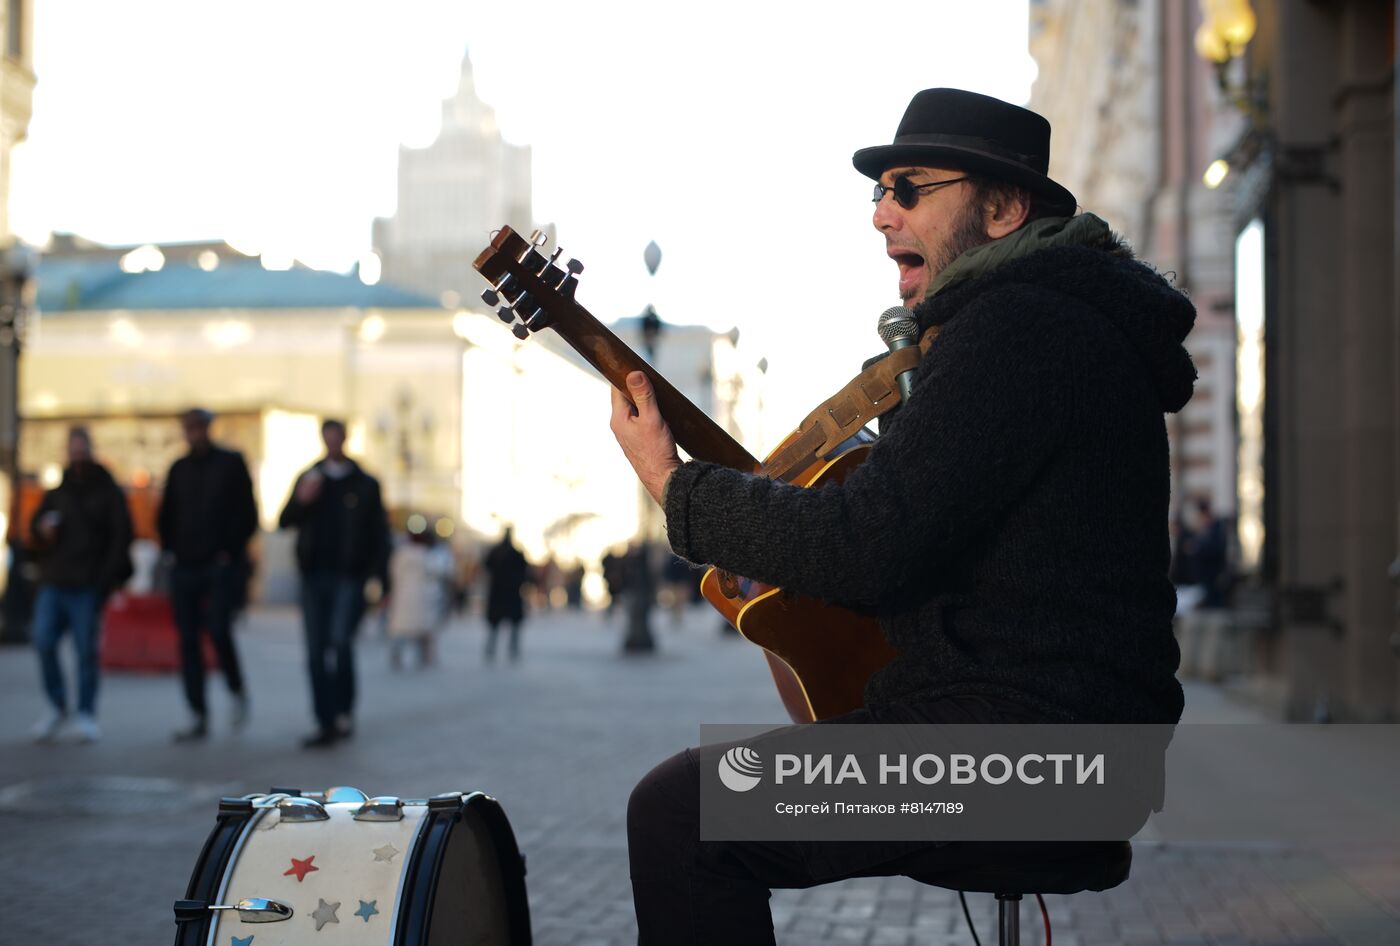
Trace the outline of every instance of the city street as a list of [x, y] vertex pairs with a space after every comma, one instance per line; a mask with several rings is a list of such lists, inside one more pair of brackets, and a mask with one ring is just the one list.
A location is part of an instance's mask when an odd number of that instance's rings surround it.
[[[654, 621], [660, 651], [652, 658], [620, 658], [621, 618], [561, 611], [528, 622], [521, 663], [482, 663], [480, 619], [459, 621], [444, 635], [438, 667], [391, 671], [386, 647], [367, 626], [359, 651], [361, 684], [357, 733], [351, 741], [314, 753], [297, 745], [311, 727], [299, 625], [293, 610], [254, 610], [238, 633], [254, 710], [246, 731], [231, 733], [220, 680], [211, 680], [214, 732], [205, 744], [174, 745], [169, 732], [186, 722], [176, 677], [109, 673], [104, 679], [100, 715], [106, 738], [96, 745], [32, 745], [26, 731], [42, 709], [34, 657], [26, 647], [0, 649], [0, 885], [6, 900], [0, 945], [161, 944], [173, 940], [172, 901], [181, 897], [221, 796], [288, 786], [353, 785], [371, 794], [422, 796], [450, 790], [484, 790], [502, 801], [526, 856], [535, 942], [543, 946], [633, 943], [634, 935], [623, 818], [630, 788], [652, 764], [697, 739], [699, 723], [783, 721], [759, 652], [732, 635], [722, 635], [711, 611], [693, 608], [679, 625], [663, 612]], [[1400, 945], [1400, 856], [1391, 838], [1335, 850], [1137, 841], [1132, 879], [1109, 893], [1047, 898], [1058, 946], [1233, 944], [1381, 946]], [[779, 942], [791, 946], [861, 943], [873, 946], [971, 944], [955, 893], [896, 878], [854, 881], [773, 896]], [[1188, 689], [1188, 719], [1249, 719], [1213, 689]], [[992, 898], [979, 894], [970, 900], [983, 943], [996, 942]], [[1033, 900], [1022, 912], [1024, 943], [1042, 942]]]

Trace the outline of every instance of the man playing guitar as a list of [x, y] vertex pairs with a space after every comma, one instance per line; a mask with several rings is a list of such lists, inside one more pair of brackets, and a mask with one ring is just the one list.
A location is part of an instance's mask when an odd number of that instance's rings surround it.
[[[922, 331], [942, 327], [917, 371], [908, 402], [883, 418], [881, 438], [845, 481], [809, 490], [709, 462], [682, 462], [646, 375], [634, 371], [614, 397], [611, 428], [646, 489], [664, 509], [669, 540], [678, 555], [789, 591], [875, 613], [895, 657], [868, 681], [863, 708], [822, 722], [861, 723], [1035, 722], [1176, 723], [1183, 706], [1172, 627], [1175, 595], [1168, 578], [1169, 447], [1162, 413], [1179, 411], [1191, 395], [1195, 371], [1181, 343], [1195, 320], [1191, 302], [1132, 253], [1099, 217], [1077, 213], [1073, 195], [1047, 177], [1050, 129], [1043, 117], [984, 95], [932, 88], [913, 97], [892, 144], [858, 150], [854, 166], [876, 182], [873, 222], [899, 271], [899, 293]], [[854, 876], [911, 873], [966, 857], [967, 845], [920, 842], [699, 842], [699, 770], [689, 749], [659, 764], [633, 791], [628, 816], [630, 861], [640, 939], [645, 944], [772, 943], [769, 888], [809, 886]]]

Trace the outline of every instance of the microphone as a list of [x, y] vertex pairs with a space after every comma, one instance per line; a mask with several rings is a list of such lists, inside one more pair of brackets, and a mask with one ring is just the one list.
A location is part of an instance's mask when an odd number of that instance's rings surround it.
[[[880, 315], [877, 328], [880, 336], [892, 353], [916, 344], [919, 332], [917, 323], [911, 310], [904, 306], [893, 306]], [[896, 379], [899, 390], [901, 402], [907, 402], [910, 396], [915, 369], [911, 369], [899, 374]]]

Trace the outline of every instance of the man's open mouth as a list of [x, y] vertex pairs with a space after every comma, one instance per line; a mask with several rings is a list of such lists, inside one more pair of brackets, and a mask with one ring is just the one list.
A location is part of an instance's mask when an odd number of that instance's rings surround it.
[[925, 258], [920, 254], [910, 251], [890, 250], [889, 255], [896, 262], [899, 272], [899, 290], [901, 298], [908, 300], [918, 291], [919, 284], [925, 272]]

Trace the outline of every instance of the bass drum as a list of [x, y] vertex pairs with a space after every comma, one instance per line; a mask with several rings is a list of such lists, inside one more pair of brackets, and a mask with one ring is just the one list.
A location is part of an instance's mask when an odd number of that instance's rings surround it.
[[177, 946], [279, 946], [322, 942], [321, 933], [332, 933], [342, 946], [528, 946], [531, 942], [524, 863], [505, 814], [496, 800], [482, 793], [449, 793], [429, 799], [371, 798], [356, 789], [342, 787], [316, 793], [288, 790], [221, 800], [216, 826], [201, 851], [184, 899], [176, 902]]

